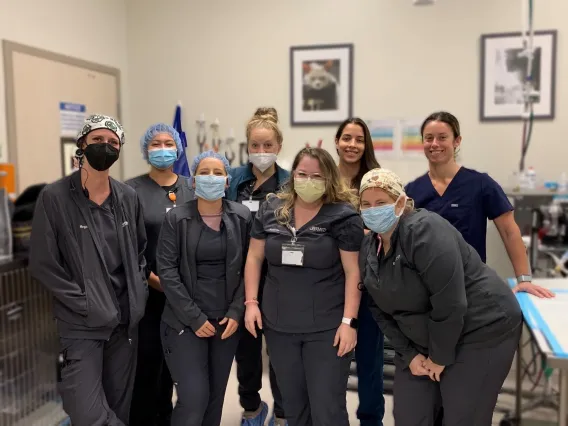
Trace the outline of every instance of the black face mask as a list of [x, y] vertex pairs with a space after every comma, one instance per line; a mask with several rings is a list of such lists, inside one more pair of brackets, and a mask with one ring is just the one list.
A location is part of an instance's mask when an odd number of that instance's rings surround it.
[[119, 150], [107, 143], [93, 143], [86, 146], [84, 150], [84, 154], [90, 166], [97, 171], [106, 171], [119, 159]]

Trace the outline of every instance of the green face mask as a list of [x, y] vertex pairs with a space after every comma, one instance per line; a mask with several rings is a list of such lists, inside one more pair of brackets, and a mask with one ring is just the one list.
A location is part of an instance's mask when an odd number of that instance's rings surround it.
[[297, 194], [304, 202], [308, 203], [312, 203], [318, 200], [324, 195], [326, 187], [324, 180], [315, 180], [307, 178], [294, 178], [294, 189]]

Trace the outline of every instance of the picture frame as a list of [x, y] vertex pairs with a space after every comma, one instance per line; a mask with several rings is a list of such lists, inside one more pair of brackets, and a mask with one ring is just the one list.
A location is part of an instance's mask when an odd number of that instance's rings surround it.
[[332, 44], [330, 45], [319, 45], [291, 46], [290, 51], [290, 114], [291, 126], [315, 126], [338, 125], [347, 118], [352, 117], [353, 90], [353, 66], [354, 44]]
[[76, 141], [70, 138], [61, 138], [61, 151], [62, 173], [62, 177], [68, 176], [74, 172], [78, 166], [78, 161], [75, 155], [77, 150]]
[[[480, 121], [510, 121], [521, 120], [524, 106], [522, 92], [523, 83], [526, 78], [528, 65], [526, 56], [518, 55], [523, 49], [523, 37], [521, 32], [485, 34], [480, 37]], [[556, 64], [557, 60], [557, 31], [553, 30], [535, 31], [533, 41], [535, 49], [532, 71], [534, 89], [539, 92], [533, 104], [534, 119], [547, 120], [552, 120], [555, 116]]]

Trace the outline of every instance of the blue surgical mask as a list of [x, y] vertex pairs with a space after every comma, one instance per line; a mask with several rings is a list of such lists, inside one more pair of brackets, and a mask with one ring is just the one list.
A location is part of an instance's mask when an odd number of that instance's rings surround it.
[[151, 165], [158, 169], [164, 170], [170, 168], [174, 164], [177, 159], [177, 150], [173, 149], [160, 148], [148, 152], [149, 161]]
[[205, 175], [198, 175], [194, 177], [195, 181], [195, 193], [197, 197], [210, 201], [214, 201], [222, 198], [225, 194], [225, 188], [227, 180], [227, 176]]
[[367, 228], [379, 234], [384, 234], [392, 230], [400, 216], [396, 214], [396, 203], [386, 205], [368, 208], [361, 211], [361, 215]]

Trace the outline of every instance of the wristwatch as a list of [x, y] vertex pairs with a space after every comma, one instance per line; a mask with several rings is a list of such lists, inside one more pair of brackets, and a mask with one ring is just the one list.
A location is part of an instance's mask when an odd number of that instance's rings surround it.
[[358, 319], [354, 318], [349, 318], [343, 317], [342, 319], [342, 323], [348, 325], [352, 328], [357, 329], [358, 327]]
[[521, 275], [516, 278], [518, 284], [519, 284], [523, 282], [532, 282], [532, 276], [530, 275]]

